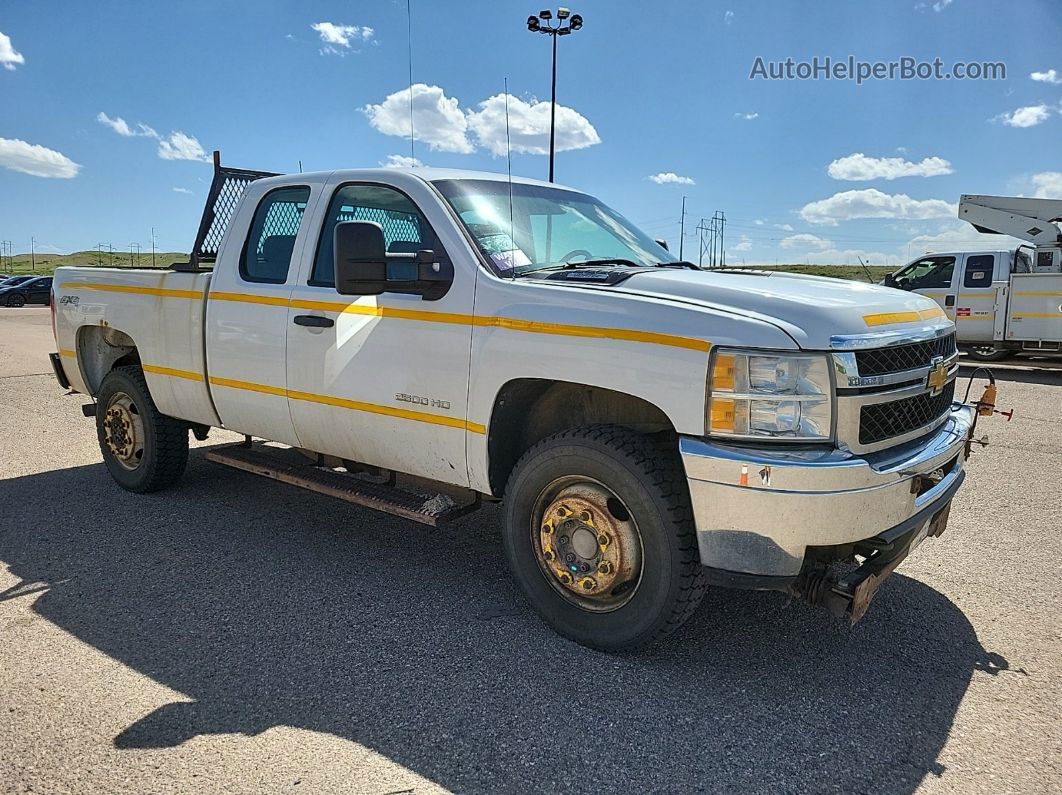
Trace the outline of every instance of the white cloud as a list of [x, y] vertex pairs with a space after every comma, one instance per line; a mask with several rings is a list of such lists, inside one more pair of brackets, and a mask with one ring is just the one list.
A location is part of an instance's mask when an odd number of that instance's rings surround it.
[[1034, 198], [1041, 198], [1062, 199], [1062, 172], [1043, 172], [1032, 175], [1032, 181], [1035, 189]]
[[1053, 68], [1052, 68], [1044, 72], [1032, 72], [1029, 77], [1034, 81], [1048, 83], [1054, 85], [1062, 85], [1062, 76]]
[[748, 236], [743, 234], [740, 238], [740, 242], [734, 246], [732, 250], [736, 252], [745, 252], [751, 250], [753, 246], [752, 240]]
[[647, 178], [658, 184], [673, 184], [696, 185], [694, 179], [686, 176], [681, 176], [673, 172], [660, 172]]
[[366, 105], [361, 109], [368, 117], [372, 127], [383, 134], [408, 138], [410, 134], [410, 91], [412, 88], [415, 138], [427, 144], [432, 151], [470, 153], [475, 150], [468, 138], [468, 121], [456, 98], [447, 97], [441, 87], [418, 83], [409, 88], [400, 90], [387, 96], [382, 103]]
[[1047, 104], [1042, 104], [1022, 107], [1008, 113], [1003, 113], [993, 117], [992, 121], [1000, 121], [1009, 126], [1020, 128], [1026, 128], [1038, 125], [1047, 119], [1050, 114], [1050, 109]]
[[185, 194], [193, 194], [193, 191], [189, 189], [181, 187], [173, 187], [173, 191], [178, 193]]
[[366, 26], [348, 25], [342, 25], [329, 22], [319, 22], [309, 26], [319, 34], [321, 40], [326, 46], [320, 49], [321, 54], [345, 55], [354, 42], [367, 42], [372, 40], [374, 36], [374, 29]]
[[18, 139], [0, 138], [0, 167], [35, 176], [50, 178], [74, 178], [81, 166], [59, 152], [39, 145], [30, 144]]
[[954, 0], [937, 0], [937, 2], [934, 2], [932, 6], [935, 12], [940, 13], [953, 3]]
[[[509, 95], [508, 102], [509, 132], [513, 152], [535, 154], [548, 154], [549, 148], [550, 112], [551, 102], [532, 99], [528, 101]], [[506, 155], [505, 94], [498, 94], [479, 103], [479, 111], [467, 111], [467, 122], [481, 145], [496, 156]], [[573, 109], [558, 104], [556, 108], [556, 150], [561, 151], [581, 149], [600, 143], [600, 137], [590, 121]]]
[[864, 189], [839, 192], [828, 198], [808, 203], [801, 208], [800, 215], [806, 222], [822, 225], [836, 225], [839, 221], [863, 218], [923, 219], [953, 216], [957, 213], [957, 206], [944, 200], [936, 199], [917, 200], [905, 194], [888, 194], [876, 189]]
[[739, 112], [734, 114], [734, 117], [744, 120], [753, 120], [759, 117], [758, 112], [753, 112], [743, 113]]
[[396, 154], [392, 154], [387, 157], [386, 161], [381, 161], [380, 165], [387, 168], [412, 168], [423, 167], [424, 163], [415, 157]]
[[121, 117], [111, 118], [107, 116], [104, 112], [99, 112], [95, 120], [109, 127], [120, 136], [127, 137], [142, 136], [146, 137], [159, 138], [158, 134], [154, 129], [147, 125], [140, 123], [137, 124], [135, 129], [130, 127], [128, 123]]
[[794, 227], [786, 222], [782, 224], [775, 224], [776, 228], [785, 231], [790, 232], [794, 231]]
[[729, 25], [731, 24], [733, 20], [735, 15], [732, 10], [727, 10], [724, 14], [724, 24]]
[[952, 251], [972, 248], [1003, 249], [1016, 246], [1022, 242], [1008, 236], [978, 233], [970, 224], [959, 222], [941, 225], [936, 232], [917, 235], [911, 238], [903, 249], [905, 256], [912, 258], [928, 252]]
[[196, 138], [179, 131], [174, 131], [167, 137], [159, 140], [158, 157], [167, 160], [185, 160], [209, 162], [211, 158], [207, 156], [200, 143]]
[[24, 56], [14, 49], [10, 38], [0, 31], [0, 64], [5, 70], [13, 71], [17, 65], [24, 64], [25, 60]]
[[939, 157], [928, 157], [919, 162], [912, 162], [899, 157], [872, 157], [858, 152], [832, 161], [828, 166], [827, 172], [830, 177], [840, 180], [868, 180], [880, 178], [887, 180], [911, 176], [927, 177], [950, 174], [953, 170], [949, 161]]
[[825, 250], [831, 248], [833, 244], [828, 240], [812, 234], [803, 233], [788, 236], [778, 243], [782, 249], [805, 248], [816, 248], [821, 250]]

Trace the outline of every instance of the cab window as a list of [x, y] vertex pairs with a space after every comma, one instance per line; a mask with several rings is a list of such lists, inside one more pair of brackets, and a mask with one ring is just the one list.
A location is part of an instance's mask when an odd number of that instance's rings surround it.
[[990, 286], [993, 280], [994, 255], [975, 255], [967, 257], [964, 273], [964, 287], [975, 288]]
[[321, 231], [309, 285], [334, 287], [334, 231], [337, 223], [360, 220], [377, 222], [382, 228], [387, 252], [411, 254], [423, 249], [431, 249], [442, 257], [443, 253], [434, 233], [412, 200], [402, 192], [388, 186], [365, 184], [352, 184], [339, 187], [333, 197]]
[[271, 191], [259, 202], [243, 251], [239, 270], [242, 278], [248, 282], [282, 284], [286, 282], [297, 235], [310, 193], [310, 187], [286, 187]]
[[925, 257], [913, 263], [902, 270], [896, 275], [896, 282], [899, 289], [912, 290], [930, 288], [946, 288], [951, 286], [955, 262], [955, 258], [950, 256]]

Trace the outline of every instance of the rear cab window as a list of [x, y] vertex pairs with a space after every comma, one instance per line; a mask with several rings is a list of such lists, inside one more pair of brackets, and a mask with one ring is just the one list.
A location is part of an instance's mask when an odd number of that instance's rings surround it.
[[992, 285], [995, 260], [994, 255], [975, 255], [967, 257], [964, 272], [963, 286], [969, 288], [986, 287]]
[[239, 271], [241, 278], [245, 281], [258, 283], [284, 284], [287, 280], [296, 239], [310, 194], [310, 188], [305, 186], [278, 188], [269, 192], [261, 199], [255, 213], [241, 257]]

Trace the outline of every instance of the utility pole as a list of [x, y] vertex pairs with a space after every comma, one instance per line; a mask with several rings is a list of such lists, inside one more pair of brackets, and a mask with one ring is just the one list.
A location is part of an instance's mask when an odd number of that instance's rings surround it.
[[155, 252], [156, 250], [156, 244], [155, 227], [151, 227], [151, 238], [152, 260], [152, 268], [155, 268], [156, 264]]
[[684, 227], [686, 211], [686, 196], [682, 196], [682, 206], [680, 218], [680, 230], [679, 253], [679, 259], [683, 261], [684, 243]]
[[35, 237], [31, 236], [31, 271], [35, 271]]

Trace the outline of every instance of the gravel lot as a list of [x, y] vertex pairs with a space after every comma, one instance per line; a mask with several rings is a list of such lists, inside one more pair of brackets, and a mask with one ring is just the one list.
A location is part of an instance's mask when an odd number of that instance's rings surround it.
[[882, 589], [866, 618], [853, 628], [778, 594], [714, 590], [686, 629], [650, 653], [606, 656], [566, 642], [545, 629], [522, 602], [507, 575], [497, 529], [499, 510], [489, 506], [452, 531], [427, 532], [416, 525], [211, 464], [196, 450], [180, 487], [151, 497], [124, 493], [106, 476], [81, 396], [62, 396], [44, 356], [53, 347], [47, 309], [0, 310], [0, 780], [0, 790], [19, 792], [401, 792], [662, 791], [878, 792], [1062, 792], [1062, 498], [1057, 474], [1062, 463], [1062, 372], [1030, 368], [1001, 370], [1000, 405], [1017, 409], [1014, 422], [985, 422], [993, 446], [975, 453], [944, 536], [927, 541]]

